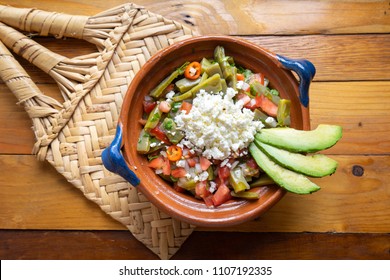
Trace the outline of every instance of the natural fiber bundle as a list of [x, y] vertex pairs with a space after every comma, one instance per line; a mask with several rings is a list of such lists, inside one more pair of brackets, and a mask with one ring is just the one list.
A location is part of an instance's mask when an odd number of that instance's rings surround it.
[[[152, 13], [141, 7], [129, 3], [106, 11], [92, 17], [67, 15], [31, 9], [22, 9], [0, 6], [0, 76], [24, 107], [33, 123], [33, 129], [37, 140], [33, 152], [41, 160], [47, 160], [71, 183], [79, 189], [86, 197], [99, 205], [103, 211], [127, 227], [135, 237], [163, 259], [171, 258], [192, 231], [193, 226], [176, 220], [158, 210], [136, 189], [119, 176], [105, 169], [101, 160], [101, 153], [113, 140], [124, 95], [134, 76], [148, 59], [159, 50], [175, 42], [193, 36], [193, 31], [182, 25]], [[58, 38], [69, 37], [83, 39], [96, 45], [97, 51], [88, 55], [70, 58], [54, 53], [34, 41], [20, 31], [35, 33], [42, 36], [52, 35]], [[44, 71], [56, 81], [64, 100], [60, 102], [43, 94], [8, 50], [7, 47]]]

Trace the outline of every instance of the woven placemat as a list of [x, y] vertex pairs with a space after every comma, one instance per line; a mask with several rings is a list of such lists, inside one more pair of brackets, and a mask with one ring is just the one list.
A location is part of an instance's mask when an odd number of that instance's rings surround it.
[[[132, 3], [128, 3], [90, 17], [69, 15], [32, 9], [22, 9], [0, 5], [0, 77], [15, 95], [32, 120], [36, 141], [33, 152], [41, 160], [47, 160], [72, 184], [80, 190], [85, 197], [99, 205], [104, 212], [127, 227], [134, 236], [162, 259], [168, 259], [173, 256], [193, 230], [193, 226], [174, 219], [157, 209], [138, 191], [118, 175], [109, 172], [102, 164], [101, 153], [113, 140], [122, 103], [126, 91], [134, 76], [148, 59], [159, 50], [176, 42], [195, 35], [192, 30], [176, 22], [160, 16]], [[88, 55], [70, 58], [54, 53], [38, 44], [29, 37], [29, 33], [60, 38], [68, 37], [82, 39], [96, 45], [97, 51]], [[43, 94], [16, 60], [10, 51], [23, 57], [52, 77], [57, 83], [64, 100], [60, 102]]]

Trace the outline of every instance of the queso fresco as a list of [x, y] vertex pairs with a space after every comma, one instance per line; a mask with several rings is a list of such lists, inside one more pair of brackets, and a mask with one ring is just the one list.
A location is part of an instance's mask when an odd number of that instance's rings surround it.
[[254, 140], [255, 134], [264, 128], [290, 126], [290, 101], [279, 97], [278, 91], [269, 87], [269, 80], [261, 73], [254, 73], [249, 69], [245, 69], [234, 63], [234, 58], [226, 55], [223, 47], [218, 45], [215, 49], [213, 58], [204, 58], [199, 61], [186, 62], [157, 85], [143, 101], [144, 117], [141, 121], [143, 127], [138, 140], [137, 151], [149, 158], [149, 167], [165, 180], [171, 183], [175, 190], [188, 193], [202, 200], [210, 207], [215, 207], [233, 198], [244, 199], [259, 199], [259, 194], [250, 191], [251, 187], [263, 173], [248, 151], [248, 147]]

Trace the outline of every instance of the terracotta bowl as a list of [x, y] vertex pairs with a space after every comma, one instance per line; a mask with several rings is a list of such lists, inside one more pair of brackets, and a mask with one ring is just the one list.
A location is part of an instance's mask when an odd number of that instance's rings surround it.
[[[309, 85], [315, 73], [315, 67], [307, 60], [292, 60], [273, 53], [247, 41], [233, 37], [223, 36], [202, 36], [179, 42], [160, 51], [150, 58], [137, 74], [129, 87], [124, 100], [116, 136], [110, 147], [103, 152], [103, 162], [107, 169], [119, 174], [140, 190], [154, 205], [167, 214], [182, 221], [195, 225], [207, 227], [218, 227], [235, 225], [255, 218], [265, 212], [278, 202], [286, 194], [283, 189], [275, 185], [262, 187], [256, 190], [262, 195], [257, 201], [233, 200], [215, 208], [208, 208], [203, 201], [195, 199], [189, 195], [176, 192], [167, 182], [163, 180], [148, 167], [146, 157], [137, 153], [136, 148], [139, 135], [142, 127], [138, 122], [142, 115], [144, 97], [162, 80], [186, 61], [199, 60], [204, 57], [213, 57], [214, 48], [218, 45], [224, 46], [226, 55], [233, 57], [236, 64], [250, 69], [254, 72], [262, 72], [270, 81], [270, 86], [277, 89], [283, 98], [290, 99], [292, 103], [291, 114], [291, 126], [298, 129], [309, 130], [308, 91]], [[292, 70], [300, 77], [298, 82], [291, 71]]]

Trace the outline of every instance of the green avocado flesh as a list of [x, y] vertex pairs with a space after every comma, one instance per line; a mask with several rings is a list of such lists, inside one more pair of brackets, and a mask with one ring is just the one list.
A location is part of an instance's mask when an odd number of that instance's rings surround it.
[[315, 184], [302, 174], [294, 172], [279, 165], [273, 161], [257, 147], [255, 143], [250, 143], [249, 150], [252, 156], [261, 169], [271, 177], [278, 185], [291, 192], [299, 194], [309, 194], [313, 192], [317, 191], [321, 188]]
[[259, 141], [255, 140], [255, 144], [267, 155], [274, 161], [286, 168], [302, 174], [307, 175], [311, 177], [322, 177], [333, 174], [336, 171], [338, 164], [336, 161], [324, 155], [320, 154], [309, 155], [305, 155], [298, 153], [294, 153], [263, 143]]
[[323, 150], [331, 147], [336, 144], [342, 135], [342, 130], [341, 126], [334, 125], [320, 124], [315, 130], [307, 131], [294, 129], [287, 127], [283, 127], [268, 129], [264, 129], [257, 133], [255, 137], [258, 141], [280, 148], [293, 152], [314, 152]]

